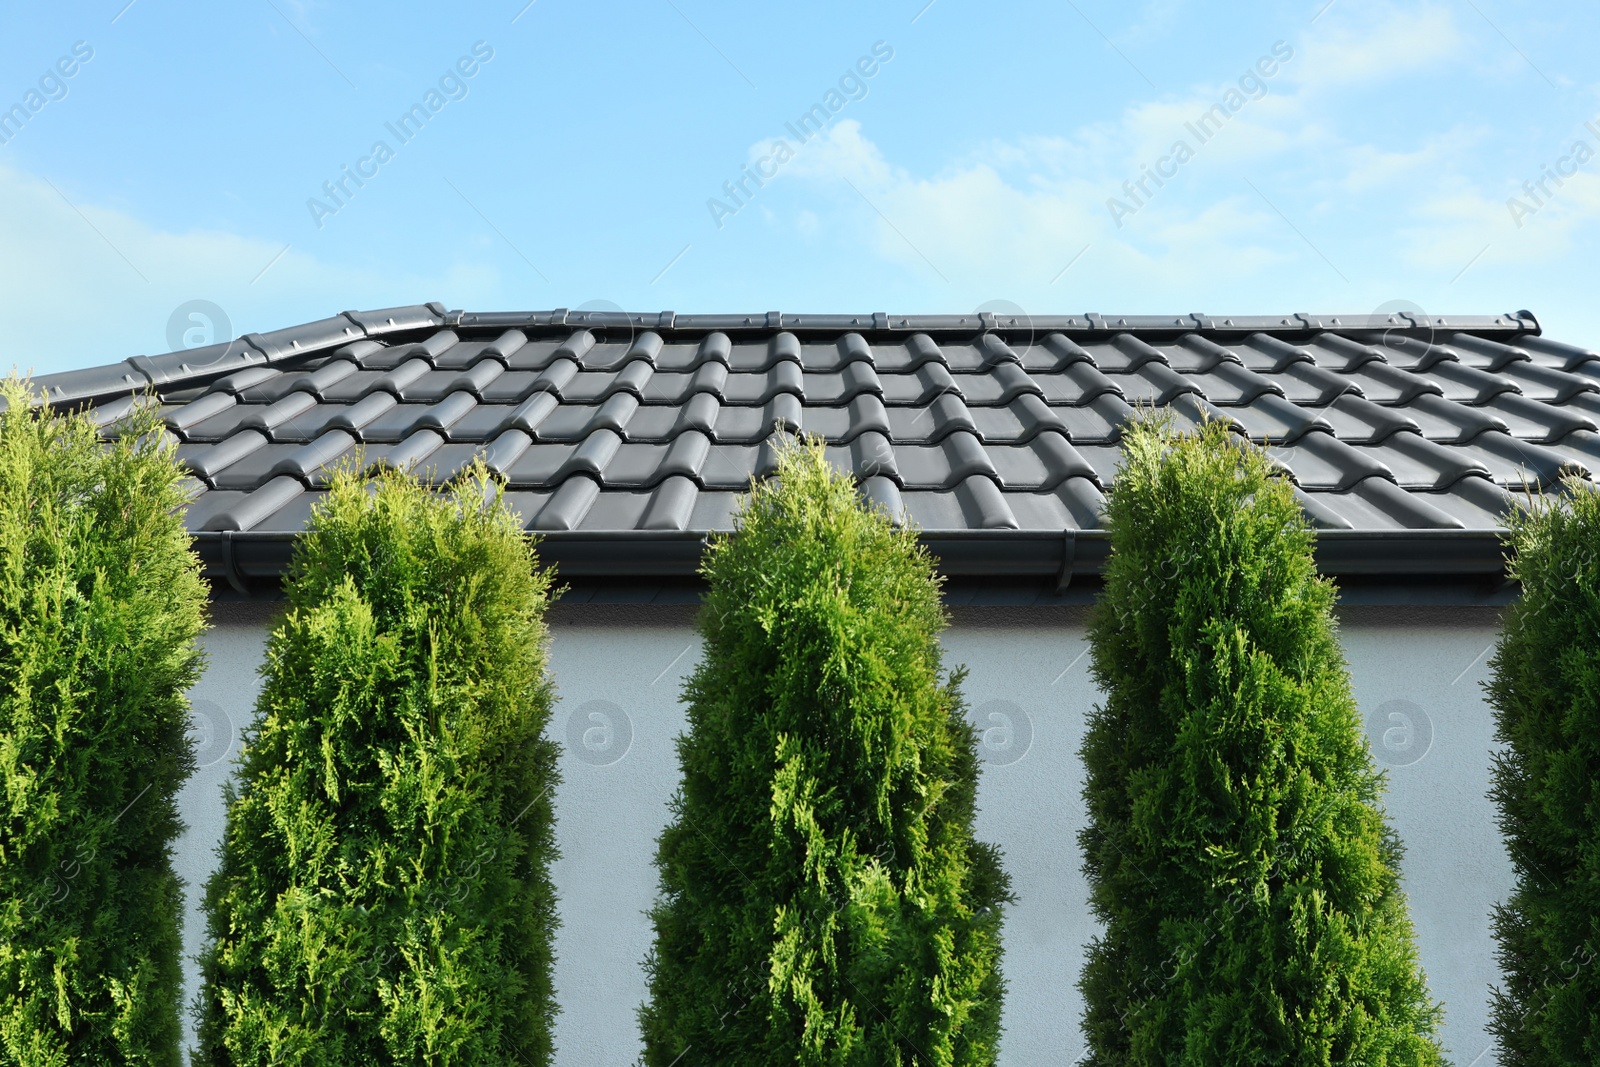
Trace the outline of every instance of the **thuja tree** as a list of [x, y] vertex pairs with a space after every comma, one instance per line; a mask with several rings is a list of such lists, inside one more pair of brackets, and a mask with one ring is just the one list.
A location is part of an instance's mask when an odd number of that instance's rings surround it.
[[1573, 479], [1562, 499], [1515, 510], [1510, 522], [1514, 552], [1509, 571], [1521, 584], [1521, 598], [1507, 612], [1487, 687], [1503, 752], [1494, 760], [1493, 789], [1516, 878], [1513, 895], [1494, 917], [1505, 986], [1495, 992], [1491, 1028], [1499, 1037], [1505, 1067], [1562, 1067], [1600, 1062], [1600, 495], [1591, 484]]
[[1400, 847], [1380, 807], [1382, 781], [1366, 746], [1331, 614], [1335, 588], [1314, 571], [1311, 534], [1288, 481], [1275, 474], [1265, 456], [1214, 421], [1193, 434], [1176, 434], [1165, 419], [1146, 419], [1130, 426], [1106, 514], [1112, 547], [1103, 593], [1090, 622], [1093, 673], [1106, 698], [1091, 714], [1082, 748], [1089, 822], [1080, 835], [1093, 910], [1105, 928], [1091, 944], [1080, 979], [1091, 1065], [1438, 1064], [1440, 1007], [1428, 997], [1397, 875]]
[[677, 740], [683, 778], [657, 852], [662, 894], [653, 914], [655, 945], [647, 963], [650, 999], [640, 1012], [647, 1062], [652, 1065], [891, 1064], [965, 1065], [994, 1063], [999, 1033], [1001, 905], [1011, 898], [997, 852], [972, 836], [978, 761], [956, 676], [943, 672], [938, 636], [945, 624], [933, 561], [912, 534], [863, 506], [850, 479], [832, 471], [818, 441], [782, 451], [774, 480], [753, 486], [730, 536], [712, 541], [702, 569], [710, 585], [698, 622], [704, 657], [685, 687], [689, 730]]
[[122, 425], [117, 440], [103, 443], [89, 418], [32, 408], [24, 383], [9, 378], [0, 389], [6, 409], [0, 416], [0, 782], [0, 1062], [30, 1066], [83, 1064], [176, 1066], [179, 1062], [181, 887], [171, 865], [171, 844], [182, 828], [176, 809], [176, 793], [193, 768], [185, 691], [197, 678], [205, 590], [180, 517], [183, 472], [152, 414], [137, 414]]
[[557, 776], [555, 745], [542, 737], [551, 708], [544, 614], [552, 590], [514, 518], [481, 464], [442, 495], [393, 470], [377, 475], [372, 492], [352, 468], [339, 471], [295, 549], [287, 587], [288, 610], [270, 636], [255, 721], [240, 760], [217, 871], [206, 890], [211, 942], [203, 960], [199, 1063], [213, 1065], [547, 1064], [552, 1053], [552, 941], [556, 918], [548, 866], [555, 853], [551, 794]]

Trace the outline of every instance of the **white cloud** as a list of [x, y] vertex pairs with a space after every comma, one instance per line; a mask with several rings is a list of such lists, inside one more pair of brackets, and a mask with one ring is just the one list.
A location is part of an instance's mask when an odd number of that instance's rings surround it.
[[[1600, 180], [1570, 179], [1560, 196], [1518, 232], [1510, 225], [1503, 198], [1480, 188], [1489, 131], [1461, 123], [1400, 144], [1373, 143], [1360, 110], [1392, 82], [1467, 62], [1482, 43], [1468, 39], [1452, 10], [1433, 5], [1410, 9], [1346, 0], [1293, 42], [1294, 56], [1208, 140], [1199, 144], [1191, 125], [1238, 83], [1236, 76], [1129, 106], [1111, 119], [1086, 124], [1065, 134], [990, 143], [929, 173], [915, 174], [886, 157], [855, 120], [844, 119], [806, 145], [784, 170], [811, 190], [798, 202], [775, 198], [772, 209], [806, 232], [864, 233], [871, 252], [928, 283], [936, 273], [961, 292], [1002, 290], [1052, 301], [1050, 280], [1087, 244], [1092, 250], [1070, 275], [1081, 285], [1121, 294], [1222, 291], [1236, 303], [1241, 291], [1312, 292], [1308, 306], [1345, 308], [1346, 292], [1416, 290], [1418, 277], [1444, 286], [1488, 244], [1484, 265], [1558, 254], [1571, 244], [1574, 225], [1600, 214]], [[1138, 201], [1123, 190], [1125, 181], [1137, 182], [1181, 138], [1195, 154], [1160, 188], [1148, 179]], [[1138, 208], [1119, 229], [1106, 206], [1111, 196]], [[1247, 177], [1271, 203], [1244, 184]]]
[[1286, 68], [1287, 79], [1304, 91], [1320, 95], [1352, 89], [1372, 89], [1392, 80], [1420, 75], [1464, 55], [1468, 42], [1451, 9], [1430, 5], [1399, 10], [1386, 4], [1361, 4], [1348, 0], [1331, 9], [1296, 46], [1297, 56]]
[[1118, 40], [1130, 45], [1143, 44], [1169, 34], [1187, 6], [1187, 0], [1150, 0], [1142, 6], [1137, 19], [1131, 26], [1116, 34]]
[[171, 232], [152, 227], [123, 211], [77, 199], [71, 190], [19, 171], [0, 167], [0, 289], [7, 328], [0, 336], [0, 373], [14, 366], [40, 374], [168, 351], [166, 321], [176, 306], [193, 299], [211, 300], [227, 312], [234, 334], [275, 329], [338, 313], [345, 308], [377, 307], [448, 298], [449, 292], [495, 290], [495, 272], [480, 265], [453, 267], [430, 278], [386, 264], [375, 268], [331, 266], [304, 250], [273, 241], [218, 231]]
[[1344, 146], [1345, 172], [1339, 180], [1339, 186], [1347, 193], [1359, 194], [1421, 178], [1430, 183], [1436, 175], [1447, 172], [1490, 139], [1488, 131], [1457, 128], [1427, 137], [1416, 149], [1409, 151], [1390, 151], [1368, 143]]

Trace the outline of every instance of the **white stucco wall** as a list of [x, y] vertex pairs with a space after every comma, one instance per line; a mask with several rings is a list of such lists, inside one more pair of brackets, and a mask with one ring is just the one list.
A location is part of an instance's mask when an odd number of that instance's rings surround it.
[[[561, 858], [554, 873], [562, 900], [556, 983], [563, 1009], [556, 1033], [562, 1067], [614, 1067], [635, 1062], [640, 1051], [635, 1014], [646, 993], [641, 963], [651, 941], [646, 912], [655, 896], [654, 848], [678, 774], [673, 739], [685, 726], [678, 693], [699, 654], [686, 610], [612, 607], [557, 610], [551, 657], [560, 699], [550, 731], [565, 747], [557, 806]], [[1344, 613], [1342, 638], [1375, 752], [1390, 772], [1388, 814], [1408, 848], [1402, 874], [1432, 990], [1446, 1004], [1446, 1045], [1457, 1067], [1490, 1067], [1496, 1060], [1484, 1027], [1488, 989], [1497, 979], [1488, 914], [1510, 889], [1510, 870], [1486, 793], [1493, 731], [1480, 687], [1497, 627], [1482, 611], [1365, 609]], [[949, 663], [969, 666], [966, 696], [986, 740], [979, 832], [1002, 847], [1020, 900], [1007, 914], [1004, 965], [1008, 986], [1001, 1064], [1073, 1063], [1084, 1050], [1077, 1023], [1083, 1009], [1076, 982], [1084, 944], [1094, 930], [1074, 834], [1083, 823], [1082, 774], [1077, 758], [1085, 712], [1099, 698], [1089, 678], [1082, 612], [965, 609], [945, 637]], [[203, 766], [182, 797], [190, 829], [179, 847], [178, 864], [192, 897], [185, 951], [198, 952], [204, 931], [196, 908], [222, 830], [221, 785], [249, 720], [270, 608], [222, 606], [206, 642], [212, 665], [194, 694], [208, 726], [196, 733]]]
[[182, 933], [185, 960], [185, 1033], [191, 1043], [194, 1026], [187, 1014], [199, 991], [199, 972], [194, 959], [201, 951], [206, 933], [201, 905], [206, 881], [217, 866], [216, 850], [221, 843], [225, 824], [224, 785], [231, 776], [260, 686], [257, 672], [264, 655], [268, 630], [279, 609], [274, 604], [221, 602], [210, 606], [210, 627], [201, 638], [208, 662], [199, 682], [190, 692], [192, 721], [191, 737], [195, 747], [197, 770], [179, 794], [179, 809], [187, 829], [176, 844], [174, 860], [178, 876], [183, 879], [187, 905]]

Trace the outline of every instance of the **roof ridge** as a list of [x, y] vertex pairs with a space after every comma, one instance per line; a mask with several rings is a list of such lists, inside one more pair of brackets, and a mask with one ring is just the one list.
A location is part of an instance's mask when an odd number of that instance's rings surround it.
[[1012, 315], [978, 312], [964, 315], [816, 314], [679, 314], [669, 310], [649, 313], [560, 309], [522, 312], [465, 312], [434, 302], [367, 311], [345, 311], [339, 315], [264, 333], [248, 333], [227, 342], [153, 356], [136, 355], [112, 364], [39, 376], [32, 381], [37, 401], [63, 407], [98, 402], [154, 386], [172, 389], [205, 384], [251, 366], [292, 366], [364, 339], [383, 339], [391, 343], [438, 329], [574, 328], [699, 334], [796, 332], [804, 334], [868, 333], [895, 336], [1026, 331], [1032, 334], [1141, 334], [1195, 333], [1240, 335], [1374, 330], [1539, 336], [1542, 328], [1530, 311], [1491, 315], [1425, 317], [1399, 311], [1376, 321], [1373, 315], [1210, 316], [1196, 312], [1181, 316], [1076, 314]]

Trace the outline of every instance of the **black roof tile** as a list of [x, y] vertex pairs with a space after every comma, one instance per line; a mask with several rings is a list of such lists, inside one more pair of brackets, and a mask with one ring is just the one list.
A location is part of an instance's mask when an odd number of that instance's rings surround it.
[[[1120, 429], [1140, 403], [1167, 407], [1181, 427], [1219, 418], [1290, 473], [1305, 512], [1337, 544], [1391, 545], [1400, 536], [1488, 537], [1495, 547], [1382, 564], [1397, 574], [1408, 566], [1496, 568], [1505, 514], [1524, 480], [1549, 489], [1563, 473], [1600, 472], [1600, 353], [1543, 337], [1531, 314], [1371, 322], [1362, 317], [1048, 316], [1015, 323], [991, 316], [708, 316], [571, 312], [468, 314], [425, 305], [345, 315], [226, 344], [39, 378], [39, 393], [61, 407], [87, 404], [108, 435], [149, 386], [195, 480], [186, 523], [205, 546], [226, 535], [232, 548], [206, 549], [233, 580], [248, 539], [289, 536], [302, 527], [334, 466], [355, 456], [427, 472], [437, 485], [480, 454], [508, 480], [508, 501], [554, 545], [591, 544], [581, 566], [624, 574], [687, 566], [681, 539], [730, 528], [739, 492], [772, 469], [776, 432], [822, 434], [832, 463], [854, 475], [864, 496], [900, 521], [913, 521], [960, 566], [1010, 572], [1056, 553], [1063, 582], [1075, 565], [1057, 549], [1023, 550], [1040, 536], [1101, 537], [1103, 495], [1115, 484]], [[604, 537], [647, 538], [607, 551]], [[950, 538], [973, 537], [970, 559]]]
[[[1420, 430], [1428, 439], [1447, 444], [1464, 444], [1485, 431], [1509, 432], [1509, 427], [1497, 413], [1498, 405], [1476, 407], [1450, 401], [1438, 395], [1429, 394], [1418, 397], [1399, 411], [1420, 425]], [[1500, 394], [1504, 398], [1512, 394]]]
[[1249, 403], [1228, 409], [1226, 413], [1255, 442], [1291, 443], [1308, 432], [1321, 431], [1338, 435], [1334, 425], [1319, 408], [1295, 404], [1278, 394], [1268, 394], [1253, 400]]
[[1397, 484], [1408, 490], [1435, 491], [1447, 489], [1463, 478], [1472, 475], [1488, 477], [1490, 472], [1487, 467], [1464, 454], [1464, 450], [1447, 447], [1428, 440], [1419, 433], [1405, 431], [1389, 435], [1382, 444], [1365, 447], [1368, 455], [1391, 471]]
[[1312, 432], [1299, 437], [1292, 443], [1266, 447], [1267, 455], [1284, 468], [1297, 485], [1306, 490], [1344, 491], [1353, 488], [1358, 482], [1374, 477], [1395, 480], [1394, 472], [1372, 449], [1353, 446], [1326, 432]]
[[1562, 475], [1571, 472], [1590, 479], [1600, 465], [1583, 455], [1517, 439], [1508, 433], [1487, 430], [1459, 449], [1485, 466], [1496, 483], [1515, 488], [1525, 483], [1542, 489], [1552, 486]]

